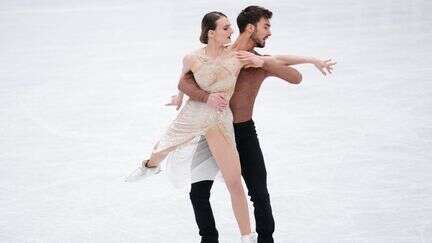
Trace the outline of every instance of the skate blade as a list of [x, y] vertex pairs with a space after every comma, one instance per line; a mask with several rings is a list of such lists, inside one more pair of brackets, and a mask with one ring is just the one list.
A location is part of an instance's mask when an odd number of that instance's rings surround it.
[[125, 178], [125, 182], [132, 182], [137, 181], [144, 178], [145, 177], [146, 171], [144, 171], [140, 168], [138, 168], [135, 170]]

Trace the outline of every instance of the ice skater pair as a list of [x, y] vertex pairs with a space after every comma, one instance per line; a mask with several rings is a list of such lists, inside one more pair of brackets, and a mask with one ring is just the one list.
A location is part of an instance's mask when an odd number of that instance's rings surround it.
[[[161, 162], [166, 163], [167, 173], [174, 177], [187, 175], [183, 180], [191, 182], [190, 197], [202, 242], [213, 243], [218, 241], [218, 234], [209, 200], [211, 187], [217, 174], [221, 174], [230, 194], [231, 203], [241, 236], [240, 239], [242, 243], [256, 242], [261, 243], [273, 243], [274, 222], [267, 185], [267, 175], [263, 157], [258, 140], [252, 116], [255, 99], [264, 79], [271, 76], [278, 77], [293, 84], [300, 84], [302, 75], [291, 65], [310, 63], [314, 65], [324, 74], [331, 73], [335, 63], [335, 61], [289, 55], [264, 56], [257, 53], [254, 49], [264, 47], [267, 39], [270, 35], [272, 11], [258, 6], [248, 6], [237, 16], [237, 23], [240, 34], [236, 41], [231, 44], [232, 27], [227, 17], [222, 12], [210, 12], [202, 18], [200, 40], [205, 46], [183, 57], [183, 67], [179, 84], [179, 94], [173, 97], [169, 105], [175, 105], [180, 111], [166, 132], [155, 146], [149, 158], [143, 161], [139, 169], [129, 177], [129, 181], [159, 173]], [[251, 229], [247, 201], [241, 179], [243, 175], [254, 209], [257, 236]], [[184, 94], [190, 97], [181, 108]], [[187, 156], [181, 151], [191, 151]]]

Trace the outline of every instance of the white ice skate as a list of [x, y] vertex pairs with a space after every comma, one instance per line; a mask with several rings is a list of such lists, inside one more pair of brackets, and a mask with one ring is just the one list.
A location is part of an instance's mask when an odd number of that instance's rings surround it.
[[255, 233], [251, 233], [248, 235], [243, 235], [241, 238], [241, 243], [257, 243], [257, 238]]
[[140, 180], [159, 173], [161, 170], [159, 165], [154, 167], [148, 167], [147, 164], [149, 160], [144, 160], [143, 162], [142, 160], [141, 166], [134, 171], [127, 177], [125, 179], [126, 182], [131, 182]]

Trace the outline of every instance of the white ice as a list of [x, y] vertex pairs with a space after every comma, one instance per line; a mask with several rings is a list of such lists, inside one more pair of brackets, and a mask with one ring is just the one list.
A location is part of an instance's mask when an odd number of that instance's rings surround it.
[[[57, 0], [1, 0], [0, 9], [0, 242], [108, 242], [183, 243], [200, 242], [187, 189], [176, 190], [163, 174], [138, 183], [125, 183], [122, 178], [136, 168], [140, 160], [147, 156], [153, 144], [175, 115], [174, 109], [163, 106], [175, 92], [182, 55], [200, 46], [198, 39], [201, 19], [207, 11], [218, 10], [227, 14], [235, 27], [235, 16], [248, 4], [258, 4], [273, 10], [272, 29], [273, 33], [262, 53], [271, 54], [285, 53], [334, 58], [338, 62], [334, 75], [324, 77], [310, 65], [298, 66], [304, 78], [298, 87], [274, 78], [266, 80], [259, 95], [254, 116], [267, 167], [269, 188], [276, 224], [275, 239], [277, 243], [360, 242], [400, 242], [421, 243], [432, 242], [432, 122], [432, 4], [425, 0], [346, 1], [342, 0], [316, 1], [195, 1], [81, 0], [75, 1]], [[222, 243], [239, 242], [239, 235], [224, 184], [216, 182], [211, 199]]]

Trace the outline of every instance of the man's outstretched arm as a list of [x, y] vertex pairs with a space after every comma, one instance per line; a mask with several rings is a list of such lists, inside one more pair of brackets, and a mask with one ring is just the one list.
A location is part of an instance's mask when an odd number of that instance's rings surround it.
[[301, 73], [297, 70], [296, 69], [284, 64], [276, 59], [271, 57], [272, 56], [269, 56], [265, 58], [265, 59], [263, 67], [262, 67], [267, 74], [267, 76], [272, 76], [280, 78], [293, 84], [298, 84], [302, 81], [302, 77]]
[[274, 55], [273, 57], [277, 60], [281, 62], [286, 65], [308, 64], [313, 64], [323, 75], [327, 75], [327, 73], [331, 74], [335, 65], [336, 65], [336, 62], [332, 61], [332, 59], [323, 60], [313, 57], [308, 57], [292, 55]]
[[[279, 77], [292, 83], [296, 84], [300, 83], [302, 78], [300, 73], [292, 67], [288, 68], [290, 65], [303, 64], [308, 64], [306, 63], [314, 64], [317, 69], [324, 75], [328, 73], [332, 73], [333, 68], [336, 63], [330, 59], [326, 60], [321, 60], [317, 58], [310, 57], [306, 57], [291, 55], [277, 55], [273, 56], [263, 56], [264, 62], [263, 68], [267, 71], [269, 75]], [[245, 51], [238, 51], [237, 55], [240, 60], [244, 60], [247, 58], [253, 58], [252, 53]], [[256, 51], [255, 54], [260, 55]]]
[[[280, 78], [293, 84], [299, 84], [302, 80], [302, 76], [300, 72], [293, 68], [288, 66], [288, 65], [272, 56], [266, 55], [261, 55], [255, 51], [253, 51], [254, 55], [250, 52], [246, 51], [237, 51], [236, 54], [241, 61], [246, 62], [251, 59], [256, 58], [255, 55], [260, 56], [264, 62], [262, 68], [266, 73], [266, 76], [274, 76]], [[247, 63], [244, 67], [250, 67]]]

